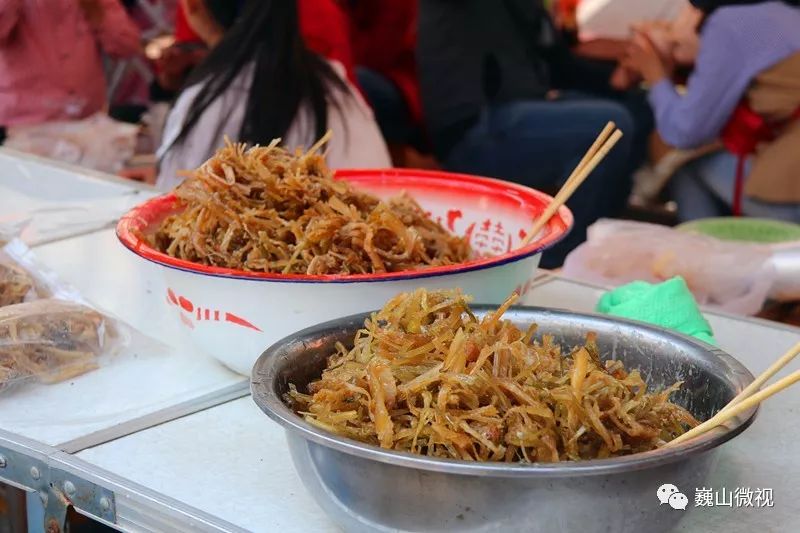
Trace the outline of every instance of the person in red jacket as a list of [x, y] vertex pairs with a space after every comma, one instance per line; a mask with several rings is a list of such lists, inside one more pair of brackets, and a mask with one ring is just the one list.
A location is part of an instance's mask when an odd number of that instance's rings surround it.
[[183, 7], [183, 2], [179, 2], [177, 8], [176, 7], [174, 34], [175, 42], [180, 43], [201, 43], [202, 41], [198, 35], [192, 29], [186, 17], [186, 14]]
[[344, 0], [344, 4], [349, 18], [350, 37], [359, 85], [373, 108], [385, 139], [391, 148], [406, 145], [425, 150], [426, 144], [422, 126], [422, 108], [417, 77], [415, 53], [416, 43], [417, 2], [405, 0]]
[[309, 49], [329, 60], [339, 63], [346, 69], [348, 80], [356, 84], [354, 53], [351, 46], [348, 17], [340, 1], [334, 0], [297, 0], [298, 11], [301, 35]]
[[[350, 81], [356, 83], [355, 71], [348, 30], [348, 22], [344, 11], [336, 0], [297, 0], [297, 4], [301, 34], [309, 49], [328, 59], [342, 64]], [[158, 63], [159, 81], [161, 87], [171, 92], [179, 89], [192, 67], [199, 63], [207, 53], [205, 42], [214, 42], [213, 36], [199, 36], [187, 22], [187, 13], [197, 8], [199, 0], [181, 0], [177, 8], [175, 19], [175, 44], [164, 52]], [[240, 2], [232, 1], [221, 5], [222, 17], [235, 13]], [[221, 36], [221, 29], [211, 27], [204, 30], [208, 33], [218, 32]]]

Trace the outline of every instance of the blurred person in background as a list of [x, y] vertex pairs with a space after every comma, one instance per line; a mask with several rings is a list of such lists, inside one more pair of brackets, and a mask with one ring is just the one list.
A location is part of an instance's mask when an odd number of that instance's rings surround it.
[[139, 30], [129, 18], [119, 0], [0, 0], [0, 137], [5, 137], [5, 127], [84, 118], [105, 108], [107, 101], [107, 84], [102, 62], [101, 51], [112, 57], [121, 58], [132, 56], [140, 51]]
[[356, 74], [354, 54], [349, 33], [350, 26], [347, 13], [345, 0], [296, 0], [298, 12], [300, 33], [307, 48], [319, 55], [342, 66], [345, 70], [347, 79], [354, 85], [358, 83]]
[[704, 18], [703, 12], [689, 3], [678, 15], [674, 20], [667, 21], [661, 20], [645, 21], [635, 25], [633, 29], [635, 33], [643, 33], [647, 35], [661, 56], [681, 67], [688, 67], [693, 65], [697, 57], [700, 43], [699, 36], [699, 27]]
[[[645, 147], [649, 127], [637, 133], [633, 117], [626, 107], [612, 99], [616, 95], [611, 85], [614, 67], [582, 60], [571, 53], [561, 41], [548, 11], [540, 0], [502, 0], [494, 2], [477, 1], [420, 0], [418, 59], [421, 92], [426, 121], [438, 156], [446, 169], [500, 178], [553, 191], [566, 179], [608, 121], [614, 121], [625, 135], [604, 161], [567, 203], [575, 215], [575, 227], [567, 238], [543, 256], [542, 265], [549, 268], [561, 265], [568, 252], [585, 240], [587, 227], [601, 217], [617, 214], [626, 205], [634, 166], [630, 158], [632, 143], [637, 137]], [[575, 89], [583, 94], [567, 92]]]
[[681, 220], [736, 214], [784, 219], [800, 223], [800, 148], [800, 0], [691, 0], [703, 15], [698, 51], [694, 70], [682, 95], [671, 80], [674, 62], [662, 53], [645, 32], [638, 34], [629, 52], [626, 67], [638, 71], [651, 87], [650, 100], [654, 109], [659, 133], [670, 144], [679, 148], [695, 148], [720, 138], [728, 151], [716, 152], [689, 163], [672, 178], [671, 189]]
[[184, 12], [182, 1], [178, 3], [175, 10], [173, 40], [172, 44], [160, 50], [155, 58], [155, 66], [156, 82], [151, 89], [155, 101], [169, 101], [175, 97], [187, 78], [191, 70], [203, 60], [208, 53], [208, 49], [203, 41], [191, 28]]
[[[347, 17], [343, 8], [337, 0], [297, 0], [300, 31], [306, 46], [311, 50], [329, 60], [340, 63], [346, 71], [348, 79], [352, 82], [356, 82], [355, 70], [350, 43]], [[206, 41], [213, 44], [218, 39], [206, 35], [205, 40], [193, 30], [187, 18], [185, 6], [192, 10], [202, 4], [180, 1], [177, 6], [175, 17], [174, 44], [163, 51], [161, 57], [156, 61], [157, 77], [161, 96], [174, 97], [188, 77], [190, 71], [204, 59], [208, 52], [209, 46]], [[232, 14], [242, 7], [242, 0], [231, 0], [228, 7], [222, 4], [214, 9], [230, 9]]]
[[550, 4], [554, 7], [550, 10], [555, 14], [556, 20], [559, 26], [568, 33], [575, 34], [578, 30], [576, 17], [577, 13], [577, 8], [580, 0], [552, 0], [544, 4]]
[[193, 169], [200, 165], [222, 145], [225, 135], [234, 141], [267, 144], [277, 137], [290, 149], [301, 146], [308, 148], [329, 129], [334, 133], [327, 147], [327, 162], [332, 168], [349, 167], [386, 167], [390, 164], [387, 150], [371, 111], [355, 89], [347, 82], [345, 69], [338, 63], [332, 63], [309, 50], [301, 36], [296, 2], [283, 0], [245, 0], [239, 7], [226, 0], [182, 0], [189, 24], [210, 49], [209, 55], [192, 71], [169, 116], [159, 154], [160, 162], [157, 187], [168, 190], [181, 182], [178, 170]]
[[405, 0], [344, 0], [343, 4], [347, 13], [351, 44], [359, 85], [374, 110], [379, 125], [395, 162], [402, 166], [423, 164], [420, 153], [429, 152], [429, 144], [423, 130], [422, 111], [416, 69], [415, 51], [416, 47], [417, 2]]

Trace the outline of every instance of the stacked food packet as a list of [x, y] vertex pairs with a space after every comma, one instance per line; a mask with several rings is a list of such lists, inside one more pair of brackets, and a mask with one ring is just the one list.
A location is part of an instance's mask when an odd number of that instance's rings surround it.
[[13, 239], [0, 248], [0, 393], [30, 382], [53, 383], [70, 379], [98, 368], [108, 358], [130, 343], [130, 331], [126, 326], [91, 307], [74, 288], [60, 282], [54, 274], [36, 263], [31, 251], [19, 239]]

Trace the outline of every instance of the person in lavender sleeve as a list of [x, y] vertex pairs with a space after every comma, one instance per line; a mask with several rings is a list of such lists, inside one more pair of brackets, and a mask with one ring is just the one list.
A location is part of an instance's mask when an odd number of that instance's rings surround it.
[[[730, 214], [735, 205], [742, 214], [800, 222], [800, 0], [766, 1], [760, 0], [692, 0], [692, 4], [704, 13], [700, 29], [700, 47], [694, 70], [683, 93], [671, 81], [672, 67], [644, 33], [636, 34], [625, 63], [627, 67], [640, 73], [650, 87], [649, 99], [655, 113], [658, 132], [666, 142], [678, 148], [691, 149], [722, 139], [729, 151], [716, 152], [688, 164], [673, 177], [671, 191], [678, 204], [678, 216], [683, 220]], [[737, 194], [737, 169], [745, 176], [742, 194]], [[741, 156], [743, 164], [739, 169], [737, 155]]]

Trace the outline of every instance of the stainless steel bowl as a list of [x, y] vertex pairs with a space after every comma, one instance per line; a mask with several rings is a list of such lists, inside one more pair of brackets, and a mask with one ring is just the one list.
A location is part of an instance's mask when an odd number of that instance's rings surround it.
[[[742, 432], [753, 420], [756, 409], [746, 412], [727, 426], [681, 446], [612, 459], [530, 465], [443, 460], [390, 451], [333, 435], [309, 425], [286, 406], [281, 398], [292, 382], [300, 388], [319, 377], [337, 340], [349, 346], [367, 314], [329, 322], [294, 334], [266, 350], [254, 366], [251, 387], [255, 402], [267, 415], [285, 428], [294, 464], [305, 486], [334, 521], [347, 531], [440, 531], [611, 532], [670, 531], [685, 513], [660, 504], [655, 491], [664, 483], [674, 484], [690, 497], [703, 484], [714, 465], [715, 448]], [[639, 369], [651, 387], [664, 387], [683, 379], [684, 387], [672, 398], [702, 420], [710, 417], [753, 380], [751, 373], [732, 357], [708, 345], [656, 327], [606, 317], [535, 308], [515, 308], [505, 315], [523, 327], [536, 322], [540, 332], [552, 334], [567, 347], [582, 344], [587, 332], [596, 332], [602, 356], [622, 360], [628, 369]], [[490, 308], [475, 306], [479, 316]]]

